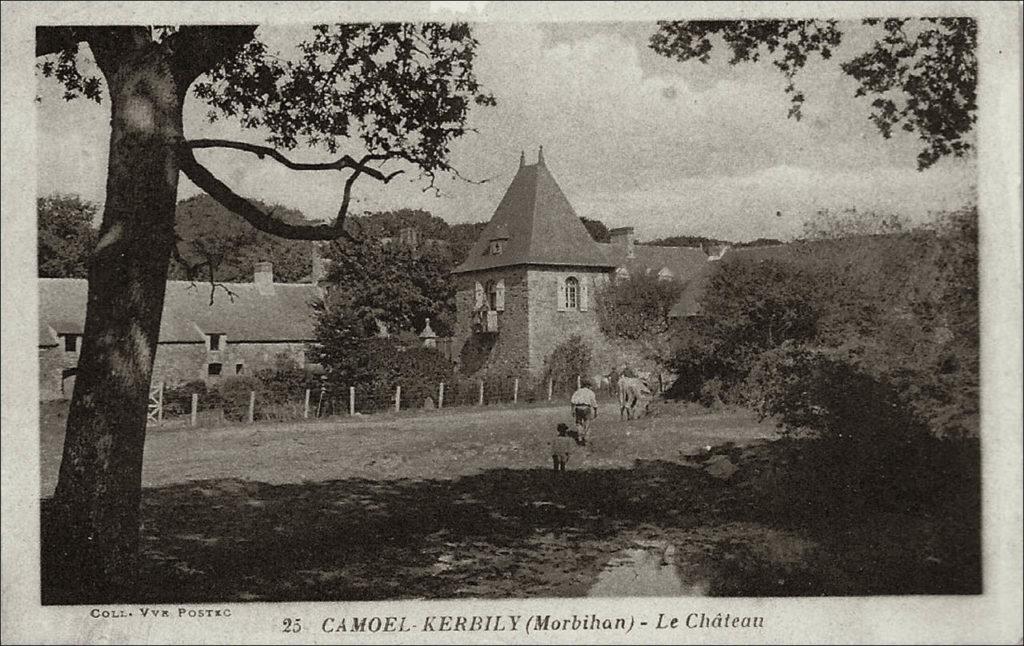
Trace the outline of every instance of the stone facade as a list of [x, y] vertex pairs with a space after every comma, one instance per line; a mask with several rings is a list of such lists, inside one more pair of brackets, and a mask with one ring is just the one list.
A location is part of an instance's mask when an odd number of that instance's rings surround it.
[[[305, 343], [284, 342], [274, 343], [227, 343], [224, 350], [210, 353], [204, 343], [162, 343], [158, 345], [154, 364], [152, 384], [175, 385], [192, 381], [205, 381], [211, 386], [226, 378], [238, 375], [251, 375], [260, 370], [274, 367], [282, 354], [299, 366], [305, 365]], [[73, 390], [75, 378], [73, 370], [77, 365], [78, 352], [65, 352], [63, 345], [39, 347], [39, 383], [41, 400], [69, 399]], [[209, 365], [221, 363], [220, 375], [211, 375]]]
[[[159, 345], [154, 364], [153, 383], [174, 384], [199, 380], [212, 385], [225, 378], [238, 375], [252, 375], [259, 370], [275, 367], [279, 355], [283, 355], [300, 367], [305, 364], [305, 343], [278, 342], [252, 343], [247, 342], [235, 343], [228, 341], [222, 351], [209, 351], [204, 343], [187, 344], [181, 343]], [[220, 363], [220, 375], [211, 375], [209, 365]]]
[[[457, 316], [453, 337], [453, 356], [463, 374], [477, 376], [490, 375], [524, 375], [528, 369], [529, 325], [529, 296], [528, 273], [526, 267], [512, 267], [455, 275]], [[474, 331], [477, 313], [489, 310], [489, 303], [485, 302], [483, 311], [477, 307], [478, 291], [487, 299], [486, 286], [492, 281], [503, 281], [504, 293], [504, 303], [495, 313], [498, 329], [496, 333]]]
[[[534, 380], [543, 376], [545, 362], [555, 348], [573, 335], [579, 335], [585, 340], [592, 340], [601, 335], [597, 318], [595, 298], [600, 285], [607, 281], [607, 272], [597, 269], [578, 267], [574, 268], [544, 269], [532, 268], [528, 271], [529, 329], [529, 373]], [[559, 302], [563, 295], [558, 287], [571, 277], [575, 278], [586, 291], [588, 302], [582, 303], [575, 308], [560, 307]]]
[[[235, 375], [252, 375], [262, 369], [276, 367], [282, 355], [299, 367], [306, 366], [306, 346], [315, 339], [312, 303], [320, 294], [318, 285], [274, 283], [271, 263], [257, 263], [253, 282], [228, 284], [233, 296], [229, 298], [218, 295], [211, 304], [208, 293], [184, 281], [168, 281], [159, 340], [154, 361], [152, 384], [175, 385], [192, 381], [204, 381], [211, 385]], [[72, 394], [84, 327], [87, 287], [85, 280], [40, 278], [39, 283], [40, 304], [39, 319], [39, 383], [41, 400], [68, 399]]]
[[[607, 272], [591, 268], [518, 266], [501, 268], [457, 275], [457, 320], [454, 332], [455, 355], [461, 371], [464, 375], [475, 377], [490, 375], [529, 377], [533, 382], [543, 377], [546, 361], [555, 347], [574, 335], [593, 340], [600, 334], [593, 299], [599, 287], [607, 281]], [[491, 310], [491, 303], [487, 302], [487, 284], [503, 281], [504, 300], [502, 309], [493, 311], [498, 324], [497, 333], [476, 329], [481, 311]], [[579, 281], [580, 289], [575, 308], [564, 308], [564, 294], [560, 288], [569, 277]], [[482, 291], [484, 295], [483, 310], [477, 308], [477, 293]]]

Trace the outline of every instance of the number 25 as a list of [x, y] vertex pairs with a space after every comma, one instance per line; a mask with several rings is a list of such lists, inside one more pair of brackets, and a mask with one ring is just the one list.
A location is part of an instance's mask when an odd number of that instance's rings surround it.
[[297, 618], [293, 619], [289, 618], [285, 618], [283, 621], [283, 632], [288, 633], [297, 633], [301, 632], [302, 628], [301, 623], [301, 619]]

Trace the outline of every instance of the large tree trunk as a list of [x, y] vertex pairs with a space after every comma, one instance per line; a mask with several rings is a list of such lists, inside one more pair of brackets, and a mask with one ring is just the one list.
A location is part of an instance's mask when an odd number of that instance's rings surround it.
[[106, 200], [97, 250], [89, 268], [88, 299], [84, 336], [56, 491], [45, 515], [44, 603], [121, 601], [131, 596], [138, 565], [142, 460], [147, 418], [148, 391], [159, 332], [169, 263], [174, 243], [174, 219], [179, 171], [175, 148], [182, 136], [183, 91], [178, 86], [163, 51], [152, 48], [128, 56], [113, 70], [105, 70], [112, 112]]

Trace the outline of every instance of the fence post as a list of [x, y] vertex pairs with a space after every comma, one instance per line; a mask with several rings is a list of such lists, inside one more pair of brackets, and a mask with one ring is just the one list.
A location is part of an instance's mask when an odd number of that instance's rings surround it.
[[553, 378], [549, 378], [548, 383], [548, 390], [547, 397], [548, 401], [552, 401], [553, 389]]
[[400, 412], [400, 407], [401, 387], [400, 385], [396, 386], [394, 404], [395, 412]]
[[248, 413], [248, 421], [250, 424], [254, 422], [255, 394], [255, 391], [251, 391], [250, 394]]
[[518, 400], [519, 383], [519, 379], [517, 376], [514, 380], [513, 395], [513, 404], [517, 404]]
[[163, 382], [160, 383], [159, 396], [158, 419], [158, 423], [162, 423], [163, 420], [164, 384]]
[[484, 384], [483, 380], [479, 380], [479, 386], [478, 405], [482, 406], [484, 403]]
[[349, 415], [352, 416], [355, 414], [355, 387], [350, 385], [349, 390]]
[[438, 409], [443, 408], [444, 402], [444, 398], [445, 386], [444, 382], [439, 383], [438, 402]]
[[191, 397], [191, 405], [190, 426], [195, 427], [197, 423], [198, 394], [199, 393], [193, 393]]
[[304, 410], [303, 417], [308, 418], [309, 407], [310, 395], [310, 389], [306, 389], [305, 391], [304, 406]]

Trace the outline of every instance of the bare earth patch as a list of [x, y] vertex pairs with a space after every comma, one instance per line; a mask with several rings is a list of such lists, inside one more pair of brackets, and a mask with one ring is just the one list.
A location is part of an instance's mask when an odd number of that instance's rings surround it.
[[[569, 418], [568, 407], [466, 409], [285, 424], [149, 431], [144, 464], [142, 585], [125, 598], [136, 601], [352, 600], [471, 597], [535, 597], [601, 595], [790, 595], [973, 592], [972, 559], [956, 562], [951, 544], [972, 531], [969, 523], [952, 526], [942, 518], [898, 514], [888, 518], [765, 514], [772, 490], [760, 461], [776, 429], [741, 411], [711, 413], [682, 405], [661, 404], [647, 418], [624, 423], [606, 409], [593, 427], [593, 445], [576, 451], [563, 478], [551, 473], [547, 448], [556, 424]], [[60, 453], [60, 432], [43, 427], [42, 495], [52, 495]], [[703, 448], [731, 442], [736, 473], [719, 476], [689, 455], [708, 457]], [[43, 578], [47, 603], [60, 602], [64, 585], [57, 574]], [[878, 576], [898, 561], [900, 572]]]

